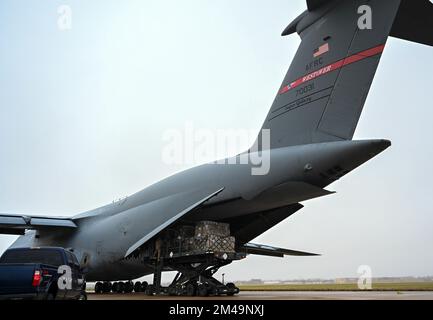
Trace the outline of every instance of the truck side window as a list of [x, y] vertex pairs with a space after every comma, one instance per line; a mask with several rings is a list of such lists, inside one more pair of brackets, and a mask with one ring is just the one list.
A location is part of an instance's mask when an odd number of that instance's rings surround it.
[[71, 252], [67, 251], [66, 252], [67, 259], [68, 261], [68, 265], [70, 265], [72, 267], [77, 268], [79, 267], [78, 262], [75, 256]]
[[72, 253], [73, 260], [75, 265], [78, 267], [80, 266], [80, 263], [79, 263], [77, 258], [74, 253], [73, 255]]

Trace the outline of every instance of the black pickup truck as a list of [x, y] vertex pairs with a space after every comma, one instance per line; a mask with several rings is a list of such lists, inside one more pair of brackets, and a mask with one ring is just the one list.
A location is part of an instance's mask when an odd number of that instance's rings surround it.
[[[43, 247], [39, 248], [19, 248], [7, 250], [0, 258], [0, 299], [35, 299], [39, 300], [72, 299], [86, 300], [85, 283], [83, 272], [74, 254], [62, 248], [52, 247]], [[68, 273], [63, 273], [66, 268]]]

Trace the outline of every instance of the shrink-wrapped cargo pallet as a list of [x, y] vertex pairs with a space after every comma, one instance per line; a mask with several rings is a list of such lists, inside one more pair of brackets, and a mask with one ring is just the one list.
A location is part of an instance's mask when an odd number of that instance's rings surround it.
[[214, 235], [209, 235], [204, 237], [195, 237], [195, 246], [196, 250], [204, 252], [212, 252], [231, 253], [235, 252], [235, 238], [231, 236], [225, 237], [218, 236]]
[[195, 231], [195, 237], [203, 237], [211, 235], [223, 237], [227, 237], [230, 236], [230, 228], [229, 224], [210, 221], [201, 221], [196, 224]]
[[213, 222], [211, 221], [202, 221], [196, 224], [195, 228], [190, 226], [181, 226], [178, 230], [178, 235], [170, 244], [170, 252], [174, 252], [181, 255], [201, 254], [210, 252], [217, 253], [235, 253], [235, 238], [230, 235], [230, 229], [229, 224]]

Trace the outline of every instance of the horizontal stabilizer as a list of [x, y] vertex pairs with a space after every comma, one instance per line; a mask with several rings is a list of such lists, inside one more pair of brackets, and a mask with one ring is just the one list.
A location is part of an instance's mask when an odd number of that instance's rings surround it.
[[315, 186], [311, 184], [299, 181], [288, 181], [290, 182], [283, 183], [261, 193], [254, 197], [244, 197], [248, 200], [251, 199], [255, 199], [260, 201], [264, 203], [271, 203], [275, 204], [279, 201], [281, 201], [280, 206], [287, 204], [292, 204], [316, 198], [334, 194], [334, 191], [329, 191], [325, 189]]
[[261, 255], [267, 256], [282, 257], [286, 255], [293, 256], [321, 256], [318, 254], [305, 252], [287, 249], [264, 245], [248, 243], [239, 248], [238, 252], [244, 252], [248, 254]]
[[309, 11], [313, 11], [317, 9], [323, 5], [324, 5], [331, 1], [329, 0], [307, 0], [307, 6]]
[[403, 0], [401, 4], [396, 18], [393, 25], [390, 35], [394, 37], [427, 45], [433, 46], [433, 4], [428, 0]]
[[24, 234], [25, 230], [33, 229], [56, 228], [76, 228], [77, 226], [71, 219], [67, 218], [50, 217], [21, 215], [7, 214], [0, 214], [0, 234], [11, 234], [20, 235]]
[[[401, 0], [400, 6], [390, 33], [390, 36], [402, 39], [427, 45], [433, 46], [433, 3], [429, 0]], [[289, 27], [285, 31], [282, 35], [287, 35], [296, 32], [296, 26], [298, 22], [310, 12], [319, 10], [326, 5], [329, 5], [336, 2], [335, 0], [307, 0], [308, 11], [301, 16]]]

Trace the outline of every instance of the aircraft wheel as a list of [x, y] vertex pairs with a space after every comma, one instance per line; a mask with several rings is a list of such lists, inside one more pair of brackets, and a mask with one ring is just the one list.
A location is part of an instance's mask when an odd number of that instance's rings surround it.
[[143, 281], [141, 284], [141, 292], [146, 292], [146, 291], [148, 284], [146, 281]]
[[118, 288], [117, 293], [123, 293], [125, 290], [125, 284], [122, 282], [118, 282]]
[[154, 286], [152, 285], [148, 285], [145, 292], [147, 295], [152, 296], [154, 292]]
[[138, 282], [135, 282], [134, 287], [134, 292], [139, 293], [137, 292], [141, 292], [141, 289], [142, 285], [140, 281], [136, 281]]
[[203, 297], [207, 296], [208, 294], [208, 290], [205, 284], [200, 284], [197, 289], [197, 292], [198, 296]]
[[227, 295], [229, 296], [233, 296], [234, 294], [239, 292], [239, 288], [236, 287], [234, 283], [227, 283], [226, 288], [227, 286], [228, 291]]
[[227, 283], [226, 287], [230, 289], [234, 289], [236, 287], [234, 283]]
[[103, 291], [103, 286], [102, 282], [97, 282], [95, 285], [95, 293], [97, 294], [101, 294]]
[[217, 287], [213, 286], [210, 286], [206, 289], [208, 289], [208, 295], [213, 296], [218, 296], [218, 291]]
[[132, 292], [134, 287], [132, 282], [130, 280], [129, 282], [125, 282], [124, 289], [125, 293], [130, 293]]
[[168, 295], [172, 296], [176, 296], [177, 295], [177, 291], [175, 286], [172, 286], [168, 287]]
[[184, 296], [185, 294], [185, 288], [181, 287], [183, 286], [178, 286], [176, 289], [176, 295], [179, 296]]
[[190, 283], [186, 285], [185, 292], [187, 296], [194, 296], [196, 292], [196, 290], [195, 286], [191, 283]]
[[111, 292], [112, 286], [111, 282], [104, 282], [102, 286], [102, 289], [103, 293], [107, 293]]
[[112, 285], [112, 289], [111, 287], [113, 293], [118, 293], [119, 288], [119, 284], [118, 282], [114, 282]]

